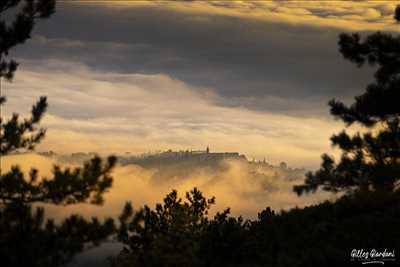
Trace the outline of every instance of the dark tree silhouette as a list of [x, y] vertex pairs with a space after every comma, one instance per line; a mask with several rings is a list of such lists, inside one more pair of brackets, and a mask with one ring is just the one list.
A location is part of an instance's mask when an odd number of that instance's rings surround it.
[[0, 21], [0, 37], [1, 35], [0, 44], [0, 76], [10, 80], [13, 76], [18, 66], [17, 62], [11, 59], [8, 59], [9, 50], [17, 45], [25, 42], [29, 38], [35, 24], [36, 20], [47, 18], [55, 11], [55, 0], [2, 0], [0, 4], [0, 14], [3, 16], [9, 9], [20, 7], [20, 12], [15, 16], [15, 20], [10, 23], [2, 19]]
[[195, 261], [197, 253], [200, 234], [208, 220], [206, 216], [211, 206], [214, 202], [214, 198], [208, 199], [204, 198], [200, 191], [195, 188], [186, 195], [186, 201], [182, 201], [178, 196], [175, 190], [166, 196], [163, 204], [157, 204], [154, 210], [146, 206], [135, 213], [130, 203], [127, 203], [120, 217], [119, 240], [126, 245], [120, 256], [116, 258], [113, 262], [115, 266], [190, 266], [196, 266]]
[[[331, 137], [332, 145], [342, 150], [342, 155], [340, 160], [337, 164], [332, 157], [325, 154], [321, 157], [323, 161], [320, 169], [315, 172], [309, 172], [303, 185], [295, 186], [293, 190], [300, 195], [305, 192], [314, 192], [319, 188], [328, 191], [336, 192], [341, 191], [350, 192], [355, 191], [373, 191], [380, 190], [391, 192], [398, 189], [398, 183], [400, 179], [400, 51], [400, 36], [380, 32], [376, 32], [363, 39], [359, 34], [341, 34], [338, 42], [341, 54], [348, 60], [360, 67], [367, 63], [376, 68], [375, 81], [367, 86], [365, 93], [355, 97], [354, 103], [348, 106], [334, 99], [329, 102], [331, 114], [336, 118], [341, 120], [348, 126], [356, 124], [362, 127], [364, 131], [351, 135], [344, 131]], [[400, 5], [395, 10], [395, 20], [400, 23]]]
[[[81, 216], [73, 215], [57, 223], [53, 220], [45, 218], [44, 209], [37, 206], [41, 203], [64, 205], [89, 202], [93, 204], [100, 204], [104, 201], [102, 195], [112, 186], [112, 178], [110, 173], [116, 162], [116, 157], [110, 156], [105, 163], [97, 156], [80, 168], [70, 168], [62, 169], [58, 166], [54, 166], [52, 176], [48, 178], [39, 178], [38, 170], [32, 168], [27, 178], [18, 166], [13, 166], [9, 172], [2, 173], [0, 167], [0, 261], [2, 266], [59, 266], [65, 264], [77, 253], [90, 244], [96, 245], [115, 231], [113, 219], [107, 219], [101, 223], [96, 217], [89, 221]], [[37, 20], [48, 18], [55, 10], [55, 0], [2, 0], [0, 4], [0, 80], [11, 81], [17, 68], [18, 63], [8, 57], [10, 49], [25, 42], [29, 38]], [[42, 96], [32, 109], [30, 118], [21, 120], [17, 114], [6, 120], [0, 116], [0, 158], [12, 152], [21, 152], [32, 149], [45, 137], [45, 129], [38, 126], [47, 108], [47, 98]], [[6, 96], [0, 95], [0, 107], [6, 103]], [[14, 17], [14, 21], [9, 21], [4, 18]]]
[[174, 190], [165, 197], [163, 204], [157, 204], [154, 210], [146, 206], [135, 213], [130, 203], [126, 205], [120, 217], [119, 240], [126, 245], [118, 257], [111, 259], [112, 266], [146, 266], [161, 267], [210, 266], [220, 266], [229, 262], [229, 257], [233, 260], [238, 259], [231, 254], [241, 248], [237, 246], [243, 232], [243, 222], [241, 218], [237, 219], [228, 216], [230, 211], [227, 209], [221, 213], [217, 213], [212, 219], [208, 217], [209, 210], [215, 202], [214, 198], [206, 199], [198, 189], [194, 189], [186, 193], [185, 201], [178, 197], [177, 192]]
[[[167, 195], [162, 204], [157, 204], [153, 210], [147, 206], [136, 212], [128, 202], [120, 217], [119, 239], [125, 246], [119, 255], [111, 259], [111, 265], [117, 267], [149, 266], [154, 267], [218, 267], [222, 266], [237, 267], [255, 267], [274, 266], [278, 267], [361, 266], [359, 261], [350, 262], [350, 252], [355, 248], [387, 248], [389, 252], [400, 247], [400, 232], [397, 227], [400, 220], [400, 194], [388, 194], [380, 192], [358, 193], [346, 196], [333, 203], [328, 201], [314, 206], [275, 212], [269, 207], [259, 213], [257, 219], [244, 221], [241, 217], [229, 217], [229, 208], [213, 217], [207, 213], [214, 199], [207, 200], [199, 190], [195, 189], [186, 194], [186, 200], [179, 199], [176, 190]], [[398, 259], [392, 262], [385, 262], [385, 265], [398, 266]]]
[[[1, 82], [3, 78], [9, 81], [11, 81], [19, 64], [14, 60], [9, 58], [9, 52], [11, 48], [23, 43], [32, 36], [30, 35], [37, 20], [48, 18], [55, 10], [55, 0], [3, 0], [0, 4], [0, 108], [6, 101], [5, 96], [1, 95]], [[0, 118], [0, 156], [21, 148], [33, 149], [35, 145], [44, 137], [45, 129], [36, 129], [47, 107], [47, 102], [44, 96], [33, 106], [30, 118], [20, 122], [18, 114], [14, 114], [9, 121], [3, 123], [3, 118]], [[16, 13], [14, 20], [7, 20], [3, 18], [7, 16], [11, 17], [14, 11]]]

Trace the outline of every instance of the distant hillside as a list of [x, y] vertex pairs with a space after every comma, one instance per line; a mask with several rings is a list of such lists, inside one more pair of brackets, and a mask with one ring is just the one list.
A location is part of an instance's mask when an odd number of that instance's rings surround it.
[[[249, 176], [261, 176], [266, 173], [270, 176], [272, 176], [293, 180], [304, 177], [306, 170], [302, 168], [289, 168], [285, 162], [280, 163], [278, 166], [270, 164], [264, 158], [264, 161], [249, 161], [246, 156], [237, 152], [210, 152], [208, 146], [206, 150], [184, 151], [174, 151], [170, 150], [162, 152], [137, 155], [127, 155], [118, 156], [118, 163], [123, 166], [130, 165], [137, 165], [145, 169], [152, 169], [157, 170], [153, 178], [163, 178], [165, 179], [177, 177], [185, 177], [200, 169], [212, 172], [221, 172], [226, 170], [229, 162], [234, 162], [246, 166], [249, 170]], [[51, 158], [61, 163], [68, 164], [81, 164], [96, 155], [95, 153], [89, 153], [79, 152], [66, 155], [59, 154], [51, 152], [39, 152], [40, 155]]]

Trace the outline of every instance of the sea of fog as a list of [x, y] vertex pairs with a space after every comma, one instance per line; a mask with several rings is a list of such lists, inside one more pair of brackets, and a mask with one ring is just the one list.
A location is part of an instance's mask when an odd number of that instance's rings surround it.
[[[293, 185], [301, 183], [305, 176], [300, 174], [294, 177], [291, 169], [284, 170], [270, 167], [260, 164], [254, 164], [241, 160], [225, 160], [220, 163], [218, 168], [206, 166], [190, 166], [190, 172], [187, 166], [180, 167], [179, 164], [175, 164], [174, 169], [168, 168], [168, 176], [158, 175], [163, 171], [163, 166], [147, 168], [132, 164], [124, 165], [118, 165], [113, 171], [112, 175], [114, 179], [113, 186], [105, 195], [105, 203], [101, 207], [87, 204], [81, 204], [66, 206], [44, 205], [46, 210], [46, 216], [59, 220], [71, 214], [78, 213], [88, 218], [95, 216], [100, 218], [111, 217], [118, 217], [126, 201], [131, 201], [134, 207], [138, 209], [145, 204], [153, 208], [156, 203], [161, 202], [165, 195], [173, 189], [177, 190], [181, 195], [195, 187], [199, 188], [206, 197], [216, 196], [216, 203], [212, 209], [211, 214], [224, 209], [230, 206], [232, 214], [236, 216], [241, 215], [245, 218], [256, 218], [258, 213], [266, 207], [270, 207], [275, 210], [287, 209], [315, 204], [328, 199], [334, 199], [332, 195], [320, 192], [316, 194], [298, 197], [292, 190]], [[57, 164], [63, 167], [73, 167], [73, 165], [60, 162], [53, 158], [46, 157], [36, 154], [20, 154], [1, 157], [1, 169], [3, 173], [10, 169], [14, 165], [18, 165], [27, 173], [33, 167], [37, 168], [42, 176], [51, 177], [53, 164]], [[102, 245], [97, 248], [86, 251], [80, 255], [76, 259], [70, 266], [100, 266], [108, 256], [117, 254], [122, 244], [111, 242]]]

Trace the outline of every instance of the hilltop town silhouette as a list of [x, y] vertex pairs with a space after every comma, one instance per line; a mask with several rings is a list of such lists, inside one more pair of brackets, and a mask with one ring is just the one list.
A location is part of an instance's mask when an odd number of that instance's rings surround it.
[[[213, 152], [208, 145], [204, 150], [195, 150], [191, 149], [175, 151], [171, 149], [163, 151], [145, 153], [137, 155], [126, 152], [122, 155], [117, 156], [119, 166], [138, 166], [145, 169], [150, 169], [154, 171], [152, 178], [157, 181], [168, 181], [171, 179], [184, 179], [197, 172], [207, 172], [217, 176], [229, 170], [233, 164], [245, 170], [244, 175], [246, 179], [251, 179], [264, 180], [268, 176], [277, 179], [294, 180], [303, 179], [306, 169], [302, 168], [291, 168], [285, 161], [278, 164], [273, 164], [269, 162], [265, 158], [262, 160], [248, 159], [245, 155], [238, 152]], [[51, 151], [45, 152], [38, 152], [39, 155], [53, 159], [60, 163], [71, 164], [81, 164], [97, 154], [93, 152], [80, 152], [69, 154], [59, 154]]]
[[[265, 157], [261, 160], [251, 159], [250, 161], [245, 155], [238, 152], [212, 152], [209, 145], [203, 150], [192, 150], [194, 149], [179, 150], [175, 151], [171, 149], [163, 151], [150, 152], [139, 154], [134, 154], [130, 152], [126, 152], [122, 155], [116, 156], [118, 157], [118, 161], [121, 165], [132, 164], [141, 164], [153, 162], [166, 161], [172, 162], [177, 161], [193, 160], [198, 161], [213, 161], [217, 162], [223, 160], [237, 160], [254, 164], [260, 164], [272, 167], [278, 167], [268, 162]], [[37, 152], [39, 155], [56, 159], [61, 162], [78, 163], [88, 160], [98, 154], [95, 152], [77, 152], [69, 154], [60, 154], [53, 151], [44, 151], [42, 152]], [[290, 169], [285, 161], [283, 161], [279, 164], [279, 168], [284, 169]]]

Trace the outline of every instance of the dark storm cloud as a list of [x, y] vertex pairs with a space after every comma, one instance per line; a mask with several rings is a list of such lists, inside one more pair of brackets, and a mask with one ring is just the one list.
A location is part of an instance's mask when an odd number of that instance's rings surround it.
[[41, 23], [35, 32], [36, 37], [26, 46], [17, 49], [17, 55], [22, 58], [57, 58], [82, 62], [93, 68], [124, 73], [139, 73], [148, 74], [163, 73], [194, 86], [210, 88], [216, 93], [215, 104], [229, 106], [242, 106], [249, 109], [299, 115], [318, 115], [327, 111], [326, 103], [331, 97], [348, 98], [362, 91], [365, 85], [371, 78], [369, 70], [359, 69], [344, 61], [337, 51], [337, 35], [341, 32], [333, 28], [304, 26], [212, 14], [195, 14], [157, 7], [107, 8], [103, 6], [83, 6], [64, 3], [59, 5], [57, 13], [51, 20]]

